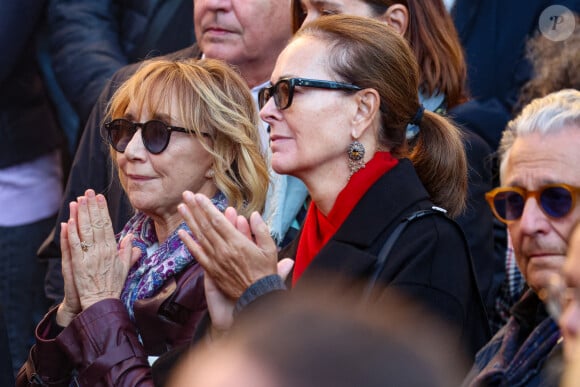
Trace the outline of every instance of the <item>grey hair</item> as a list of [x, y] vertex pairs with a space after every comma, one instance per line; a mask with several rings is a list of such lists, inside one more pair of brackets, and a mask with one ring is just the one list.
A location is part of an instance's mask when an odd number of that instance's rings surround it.
[[503, 133], [499, 148], [500, 170], [500, 175], [502, 176], [509, 153], [516, 139], [520, 137], [536, 133], [543, 135], [547, 135], [557, 133], [567, 127], [576, 127], [580, 132], [580, 91], [573, 89], [564, 89], [533, 100], [527, 105], [517, 117], [508, 123]]

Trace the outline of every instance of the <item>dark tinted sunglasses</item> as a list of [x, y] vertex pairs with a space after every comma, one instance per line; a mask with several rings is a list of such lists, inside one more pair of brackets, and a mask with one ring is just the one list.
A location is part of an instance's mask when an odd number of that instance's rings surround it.
[[[140, 127], [142, 131], [141, 134], [144, 146], [151, 154], [159, 154], [165, 150], [170, 140], [171, 132], [175, 131], [186, 133], [196, 133], [181, 127], [170, 126], [159, 120], [151, 120], [144, 123], [136, 123], [120, 118], [104, 124], [107, 134], [109, 143], [117, 152], [124, 153], [128, 144]], [[210, 134], [202, 132], [203, 137]]]
[[520, 219], [523, 213], [525, 204], [529, 196], [534, 197], [542, 211], [549, 217], [557, 219], [566, 216], [575, 207], [576, 197], [580, 191], [580, 187], [576, 187], [565, 184], [551, 184], [539, 188], [538, 190], [530, 191], [520, 187], [499, 187], [487, 193], [486, 198], [495, 216], [502, 222], [507, 223]]
[[298, 86], [323, 89], [355, 91], [362, 90], [362, 88], [358, 86], [350, 84], [331, 81], [300, 78], [285, 78], [280, 80], [270, 87], [264, 87], [259, 91], [258, 98], [259, 108], [261, 109], [265, 106], [269, 99], [273, 97], [276, 105], [279, 110], [283, 110], [288, 108], [292, 102], [295, 87]]

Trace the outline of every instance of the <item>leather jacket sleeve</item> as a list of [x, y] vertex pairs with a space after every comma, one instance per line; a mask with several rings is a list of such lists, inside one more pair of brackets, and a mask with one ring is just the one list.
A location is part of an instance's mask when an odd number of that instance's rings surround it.
[[21, 368], [17, 376], [16, 383], [17, 387], [38, 385], [59, 386], [65, 387], [69, 385], [72, 368], [72, 363], [70, 363], [66, 355], [60, 348], [56, 341], [54, 332], [59, 329], [55, 325], [55, 318], [57, 306], [47, 313], [37, 327], [35, 332], [36, 338], [36, 344], [32, 347], [27, 361]]
[[118, 299], [106, 299], [93, 305], [81, 313], [54, 338], [42, 338], [53, 329], [54, 320], [52, 314], [56, 313], [56, 308], [44, 318], [37, 330], [37, 341], [28, 360], [19, 373], [17, 380], [17, 387], [38, 385], [59, 386], [68, 386], [74, 378], [79, 386], [153, 386], [149, 364], [145, 352], [138, 339], [134, 324], [130, 320], [124, 305]]
[[[131, 321], [125, 306], [119, 299], [105, 299], [82, 311], [65, 329], [58, 327], [55, 320], [56, 308], [49, 312], [39, 325], [36, 332], [36, 343], [31, 352], [29, 359], [19, 373], [17, 386], [45, 385], [52, 386], [68, 386], [73, 379], [81, 386], [154, 386], [148, 355], [158, 355], [187, 347], [192, 339], [197, 325], [207, 309], [204, 292], [203, 269], [196, 262], [176, 276], [168, 280], [156, 295], [136, 302], [134, 308], [137, 325]], [[157, 372], [157, 378], [166, 376], [172, 363], [166, 365], [167, 370]]]
[[150, 368], [145, 351], [139, 341], [134, 325], [131, 321], [124, 305], [118, 299], [107, 299], [94, 304], [76, 317], [71, 323], [55, 340], [70, 359], [76, 359], [75, 367], [78, 371], [78, 381], [81, 386], [99, 386], [103, 385], [128, 386], [142, 386], [153, 385]]

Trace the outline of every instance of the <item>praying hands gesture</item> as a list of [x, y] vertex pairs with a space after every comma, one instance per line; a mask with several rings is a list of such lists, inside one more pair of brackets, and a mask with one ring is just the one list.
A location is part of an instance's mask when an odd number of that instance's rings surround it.
[[89, 189], [74, 202], [69, 203], [70, 217], [67, 223], [61, 223], [61, 232], [60, 237], [62, 257], [62, 271], [64, 282], [64, 299], [57, 311], [56, 320], [60, 326], [67, 326], [76, 315], [93, 304], [107, 298], [119, 298], [129, 269], [140, 256], [140, 249], [131, 247], [133, 237], [130, 233], [122, 241], [118, 250], [106, 201], [103, 195], [95, 195], [94, 191]]
[[222, 214], [205, 195], [185, 191], [183, 195], [184, 203], [180, 204], [178, 209], [194, 236], [195, 240], [184, 230], [179, 230], [179, 235], [192, 254], [205, 270], [206, 297], [213, 327], [217, 331], [227, 331], [233, 322], [233, 311], [236, 301], [251, 284], [268, 275], [278, 274], [285, 279], [293, 265], [292, 259], [284, 259], [278, 263], [277, 254], [277, 246], [271, 237], [267, 226], [258, 213], [254, 212], [249, 220], [237, 214], [236, 210], [230, 207]]

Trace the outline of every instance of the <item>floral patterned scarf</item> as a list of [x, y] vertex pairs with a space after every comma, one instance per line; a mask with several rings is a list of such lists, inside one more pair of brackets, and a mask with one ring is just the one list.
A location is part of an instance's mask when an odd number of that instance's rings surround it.
[[[121, 300], [125, 305], [133, 322], [134, 316], [133, 306], [136, 300], [153, 297], [156, 292], [162, 288], [167, 279], [179, 273], [193, 262], [194, 258], [178, 236], [178, 230], [185, 229], [191, 236], [191, 231], [184, 222], [162, 243], [149, 255], [146, 250], [158, 242], [153, 220], [145, 214], [138, 212], [128, 221], [118, 237], [119, 242], [128, 233], [134, 234], [133, 246], [140, 248], [142, 255], [129, 271], [121, 296]], [[227, 208], [227, 199], [223, 193], [219, 192], [210, 200], [222, 212]]]

